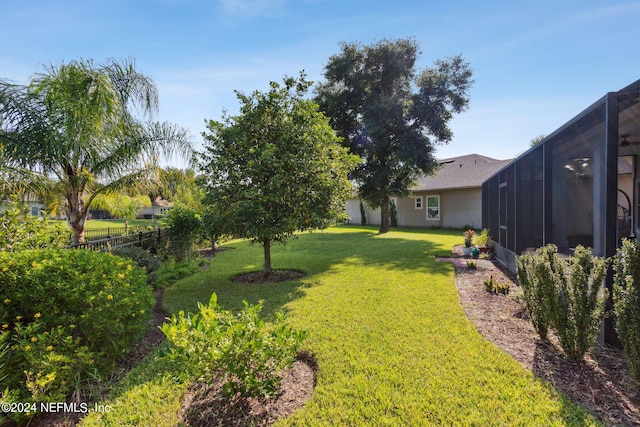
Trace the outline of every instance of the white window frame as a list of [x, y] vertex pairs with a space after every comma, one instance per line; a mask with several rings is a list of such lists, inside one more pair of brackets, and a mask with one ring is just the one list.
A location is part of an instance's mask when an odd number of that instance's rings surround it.
[[418, 210], [422, 210], [424, 205], [424, 197], [422, 196], [415, 196], [415, 209]]
[[398, 208], [398, 202], [397, 197], [390, 197], [389, 202], [389, 206], [391, 206], [391, 202], [393, 202], [395, 205], [397, 210]]
[[[440, 195], [428, 195], [425, 197], [426, 205], [426, 219], [428, 220], [435, 221], [440, 220], [440, 212], [441, 206], [440, 199]], [[433, 199], [437, 200], [437, 206], [433, 207], [429, 207], [429, 199]], [[430, 213], [432, 209], [436, 209], [437, 211], [436, 215], [432, 217], [430, 217]]]

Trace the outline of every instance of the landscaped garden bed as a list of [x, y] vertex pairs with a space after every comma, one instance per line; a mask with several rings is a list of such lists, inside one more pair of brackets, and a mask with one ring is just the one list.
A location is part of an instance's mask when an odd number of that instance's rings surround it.
[[[515, 275], [495, 261], [488, 266], [471, 269], [461, 266], [456, 267], [456, 283], [460, 301], [467, 317], [484, 337], [511, 356], [538, 377], [543, 378], [572, 399], [595, 414], [608, 425], [640, 425], [640, 394], [637, 386], [630, 377], [621, 350], [597, 348], [588, 353], [584, 361], [571, 361], [564, 356], [556, 336], [550, 333], [549, 341], [541, 340], [528, 319], [524, 303], [517, 295]], [[481, 284], [491, 276], [497, 281], [510, 283], [516, 290], [516, 296], [507, 296], [488, 293]]]

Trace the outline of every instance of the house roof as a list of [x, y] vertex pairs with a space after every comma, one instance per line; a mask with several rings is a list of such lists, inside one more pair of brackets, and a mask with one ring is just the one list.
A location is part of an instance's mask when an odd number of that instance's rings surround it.
[[512, 161], [510, 160], [499, 160], [476, 154], [470, 154], [453, 158], [439, 160], [440, 167], [433, 175], [420, 177], [412, 188], [411, 191], [427, 191], [481, 187], [483, 182], [497, 171]]

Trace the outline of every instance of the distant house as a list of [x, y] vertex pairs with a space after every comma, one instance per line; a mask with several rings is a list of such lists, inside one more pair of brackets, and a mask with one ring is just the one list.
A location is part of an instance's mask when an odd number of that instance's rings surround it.
[[[26, 205], [29, 213], [34, 216], [43, 216], [46, 209], [45, 205], [37, 196], [29, 194], [22, 195], [24, 205]], [[0, 201], [0, 212], [4, 212], [10, 204], [8, 201]]]
[[151, 206], [143, 208], [138, 214], [138, 218], [150, 219], [154, 219], [163, 216], [173, 207], [173, 203], [167, 200], [157, 197], [153, 202]]
[[[511, 160], [498, 160], [477, 154], [472, 154], [440, 160], [438, 169], [434, 175], [420, 177], [411, 189], [411, 195], [407, 197], [390, 197], [396, 205], [398, 213], [398, 225], [402, 227], [444, 227], [459, 228], [468, 225], [478, 228], [482, 225], [482, 183], [489, 177], [509, 163]], [[347, 200], [345, 211], [350, 217], [350, 222], [359, 224], [361, 217], [359, 206], [361, 201], [355, 197]], [[380, 225], [380, 208], [367, 207], [365, 203], [365, 209], [367, 224]]]

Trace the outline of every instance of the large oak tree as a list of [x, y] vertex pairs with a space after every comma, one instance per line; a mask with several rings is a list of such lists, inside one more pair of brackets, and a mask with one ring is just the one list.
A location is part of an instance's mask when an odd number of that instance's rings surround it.
[[205, 151], [201, 154], [199, 164], [202, 173], [207, 177], [205, 202], [208, 210], [215, 213], [215, 221], [220, 222], [219, 231], [238, 237], [248, 238], [264, 247], [264, 270], [269, 274], [272, 270], [270, 249], [273, 242], [286, 242], [295, 232], [328, 227], [329, 223], [343, 215], [345, 199], [351, 189], [348, 174], [358, 160], [356, 156], [350, 155], [330, 126], [328, 118], [318, 111], [318, 105], [304, 97], [310, 85], [302, 73], [299, 79], [285, 77], [283, 86], [272, 81], [268, 92], [255, 92], [250, 95], [235, 92], [241, 104], [240, 113], [235, 116], [225, 115], [221, 122], [211, 120], [208, 125], [209, 132], [203, 134], [206, 141]]
[[[84, 225], [94, 198], [99, 194], [137, 187], [142, 192], [144, 186], [158, 181], [158, 157], [177, 151], [190, 156], [190, 140], [186, 131], [172, 124], [152, 122], [151, 118], [158, 108], [158, 96], [156, 86], [150, 78], [138, 71], [130, 60], [120, 62], [113, 60], [99, 66], [90, 61], [74, 61], [58, 66], [51, 66], [33, 78], [27, 87], [0, 81], [0, 173], [1, 179], [26, 178], [19, 182], [45, 183], [49, 177], [55, 185], [49, 191], [59, 191], [64, 200], [63, 209], [75, 243], [84, 241]], [[4, 181], [1, 187], [7, 192], [16, 190]], [[41, 186], [30, 186], [40, 193], [44, 190]]]
[[472, 83], [470, 66], [459, 56], [436, 61], [431, 68], [416, 70], [415, 64], [419, 53], [416, 41], [412, 39], [385, 40], [366, 46], [355, 43], [343, 43], [341, 52], [329, 58], [324, 74], [325, 80], [316, 89], [316, 101], [331, 120], [331, 124], [354, 153], [362, 158], [362, 163], [351, 175], [358, 185], [358, 194], [368, 205], [381, 207], [380, 233], [388, 231], [390, 224], [389, 205], [390, 195], [405, 196], [409, 194], [409, 188], [417, 175], [433, 173], [437, 165], [433, 150], [437, 144], [450, 142], [453, 134], [448, 125], [454, 114], [466, 110], [469, 100], [468, 93]]

